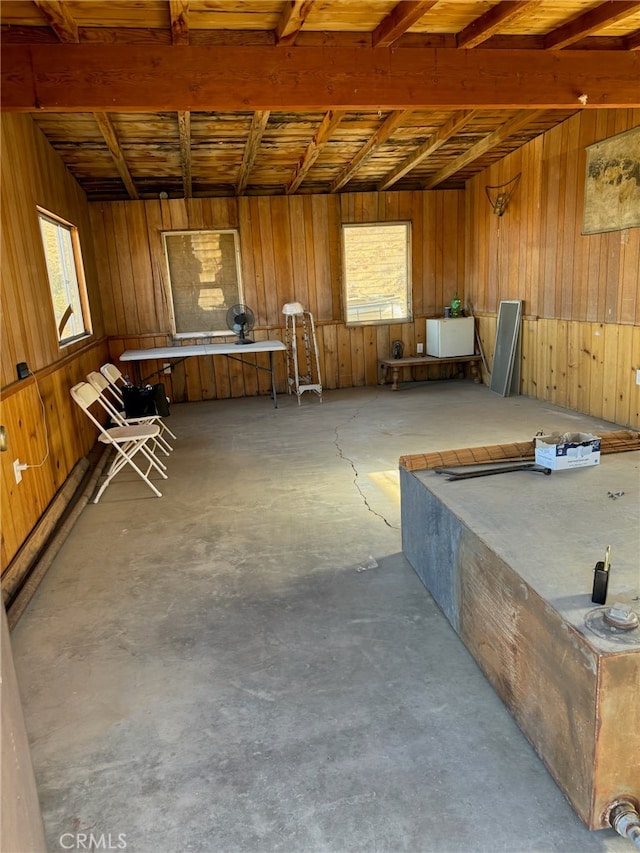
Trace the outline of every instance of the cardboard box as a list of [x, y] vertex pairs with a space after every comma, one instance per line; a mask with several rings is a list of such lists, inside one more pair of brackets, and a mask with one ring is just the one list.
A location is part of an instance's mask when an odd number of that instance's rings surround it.
[[563, 435], [537, 436], [535, 440], [535, 463], [554, 470], [563, 470], [597, 465], [600, 461], [601, 441], [599, 437], [586, 433], [567, 433]]

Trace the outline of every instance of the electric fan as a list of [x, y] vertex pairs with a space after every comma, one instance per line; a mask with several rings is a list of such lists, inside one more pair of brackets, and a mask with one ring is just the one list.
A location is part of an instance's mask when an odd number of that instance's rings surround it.
[[251, 309], [242, 304], [236, 304], [228, 309], [226, 319], [228, 327], [239, 337], [235, 344], [249, 344], [254, 342], [245, 336], [253, 327], [255, 322], [254, 315]]

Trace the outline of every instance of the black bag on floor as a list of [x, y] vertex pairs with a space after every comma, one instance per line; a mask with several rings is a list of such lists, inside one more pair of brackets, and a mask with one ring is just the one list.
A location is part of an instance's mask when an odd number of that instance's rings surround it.
[[165, 387], [163, 383], [156, 383], [153, 387], [154, 398], [157, 414], [163, 417], [168, 417], [170, 413], [169, 401], [166, 395]]
[[163, 382], [141, 388], [133, 385], [122, 386], [122, 392], [126, 418], [133, 418], [154, 415], [159, 415], [163, 417], [169, 416], [170, 412]]

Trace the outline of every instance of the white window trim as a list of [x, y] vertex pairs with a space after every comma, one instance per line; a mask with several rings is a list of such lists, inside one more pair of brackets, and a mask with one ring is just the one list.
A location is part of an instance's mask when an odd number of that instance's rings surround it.
[[178, 340], [183, 339], [206, 339], [214, 337], [224, 337], [234, 334], [230, 329], [193, 332], [178, 332], [175, 314], [174, 302], [169, 261], [169, 254], [166, 237], [199, 234], [234, 234], [234, 247], [236, 262], [236, 272], [238, 288], [238, 303], [244, 303], [244, 291], [242, 275], [242, 266], [240, 246], [240, 233], [238, 228], [203, 228], [199, 229], [189, 229], [162, 231], [161, 234], [165, 258], [167, 302], [169, 311], [170, 329], [172, 337]]
[[[344, 319], [346, 327], [354, 327], [386, 325], [409, 323], [413, 321], [412, 298], [412, 222], [408, 220], [401, 220], [397, 221], [380, 221], [360, 223], [342, 223], [343, 278]], [[388, 318], [359, 320], [349, 319], [349, 299], [346, 262], [346, 255], [345, 236], [348, 229], [383, 227], [388, 226], [404, 226], [406, 230], [406, 241], [405, 245], [406, 257], [406, 286], [405, 301], [406, 309], [405, 316]]]
[[[77, 291], [80, 310], [82, 318], [83, 331], [79, 333], [65, 337], [60, 337], [65, 325], [62, 321], [57, 325], [55, 330], [59, 348], [61, 349], [91, 336], [93, 332], [80, 240], [77, 226], [43, 207], [36, 205], [38, 220], [38, 227], [41, 237], [45, 267], [47, 271], [48, 286], [54, 322], [56, 317], [54, 302], [54, 296], [49, 275], [49, 267], [46, 248], [42, 235], [41, 220], [46, 220], [58, 228], [68, 231], [70, 240], [73, 264], [76, 280], [72, 285]], [[65, 275], [65, 288], [68, 292], [70, 282]], [[64, 313], [62, 320], [67, 316], [67, 312]], [[59, 232], [58, 233], [58, 243], [60, 243]]]

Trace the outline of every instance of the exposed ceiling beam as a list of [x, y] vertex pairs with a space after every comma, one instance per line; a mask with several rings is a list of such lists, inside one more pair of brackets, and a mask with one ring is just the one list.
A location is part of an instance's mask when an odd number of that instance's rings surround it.
[[640, 55], [634, 51], [582, 51], [500, 50], [414, 49], [296, 47], [286, 51], [269, 46], [250, 46], [59, 44], [4, 45], [1, 71], [2, 109], [6, 111], [129, 111], [208, 110], [285, 109], [289, 110], [438, 109], [518, 109], [523, 103], [533, 108], [579, 108], [579, 96], [588, 93], [588, 108], [626, 108], [640, 104]]
[[378, 184], [376, 188], [379, 192], [387, 189], [434, 152], [477, 115], [477, 111], [464, 111], [454, 116], [433, 134], [397, 167], [387, 174]]
[[522, 2], [522, 0], [503, 0], [472, 22], [456, 36], [456, 43], [458, 48], [465, 49], [473, 48], [485, 41], [507, 24], [512, 22], [521, 16], [532, 11], [541, 4], [541, 0], [529, 0], [529, 2]]
[[639, 30], [629, 36], [625, 40], [625, 48], [628, 50], [640, 50], [640, 30]]
[[185, 45], [189, 43], [189, 0], [169, 0], [170, 19], [171, 25], [172, 43], [175, 45]]
[[627, 0], [608, 0], [606, 2], [547, 34], [544, 41], [544, 48], [558, 50], [574, 43], [600, 29], [604, 26], [612, 24], [640, 10], [640, 2], [627, 2]]
[[400, 110], [392, 112], [358, 152], [344, 168], [332, 183], [329, 192], [334, 193], [348, 183], [360, 167], [365, 163], [378, 147], [384, 144], [398, 126], [410, 115], [411, 111]]
[[493, 132], [489, 134], [462, 154], [452, 160], [444, 167], [432, 176], [424, 185], [424, 190], [433, 188], [461, 169], [521, 130], [540, 116], [545, 111], [522, 110]]
[[118, 172], [127, 190], [131, 199], [138, 199], [139, 195], [127, 165], [122, 151], [120, 147], [116, 132], [110, 117], [107, 113], [101, 112], [94, 112], [94, 116], [116, 166]]
[[79, 42], [79, 32], [77, 23], [69, 11], [67, 6], [57, 0], [34, 0], [34, 3], [46, 18], [47, 22], [58, 38], [60, 42], [68, 43]]
[[275, 29], [275, 37], [276, 45], [285, 46], [292, 45], [301, 29], [305, 20], [313, 6], [313, 0], [288, 0]]
[[293, 178], [287, 187], [285, 192], [288, 194], [295, 192], [327, 143], [345, 114], [345, 111], [329, 110], [324, 117], [318, 129], [310, 143], [303, 157], [296, 168]]
[[376, 28], [372, 35], [372, 46], [377, 48], [388, 47], [398, 39], [431, 8], [437, 4], [438, 0], [401, 0], [397, 4]]
[[190, 112], [178, 111], [178, 122], [180, 145], [181, 168], [182, 174], [184, 193], [184, 198], [192, 198], [191, 144]]
[[244, 191], [248, 181], [249, 175], [255, 161], [263, 134], [269, 118], [270, 111], [257, 111], [253, 115], [248, 137], [245, 147], [243, 158], [236, 186], [236, 195], [240, 196]]

